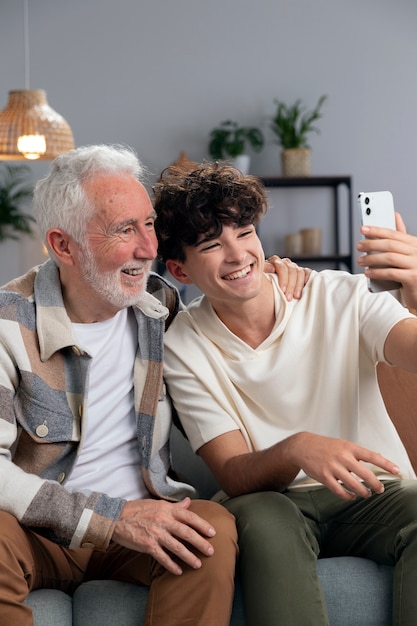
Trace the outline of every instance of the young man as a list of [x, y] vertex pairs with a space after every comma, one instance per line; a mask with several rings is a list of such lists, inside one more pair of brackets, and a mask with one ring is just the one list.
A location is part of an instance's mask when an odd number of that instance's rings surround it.
[[[317, 555], [356, 555], [395, 565], [394, 592], [394, 624], [412, 624], [417, 612], [417, 483], [411, 463], [386, 411], [378, 389], [375, 366], [379, 360], [417, 372], [417, 319], [389, 294], [369, 294], [365, 276], [335, 271], [313, 272], [300, 300], [286, 301], [274, 277], [263, 273], [264, 255], [255, 227], [268, 205], [263, 185], [254, 177], [244, 176], [229, 166], [206, 163], [189, 174], [168, 169], [155, 189], [159, 253], [173, 276], [183, 284], [193, 283], [205, 294], [177, 316], [165, 336], [165, 374], [171, 396], [192, 445], [211, 468], [228, 497], [224, 505], [237, 517], [240, 549], [240, 565], [249, 624], [323, 625], [329, 623], [316, 569]], [[405, 288], [407, 305], [417, 307], [417, 298], [412, 287]], [[362, 252], [371, 252], [376, 242], [363, 242]]]

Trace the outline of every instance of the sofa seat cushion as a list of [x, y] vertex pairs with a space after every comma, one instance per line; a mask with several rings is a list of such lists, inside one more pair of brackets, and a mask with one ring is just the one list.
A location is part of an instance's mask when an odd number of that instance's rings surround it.
[[392, 626], [392, 589], [394, 568], [386, 565], [380, 565], [367, 559], [352, 557], [318, 559], [318, 571], [325, 597], [331, 626]]
[[[350, 557], [340, 557], [318, 560], [318, 571], [328, 607], [330, 626], [391, 626], [393, 567], [379, 565], [369, 560]], [[35, 626], [115, 626], [138, 626], [143, 623], [148, 595], [147, 588], [117, 581], [95, 580], [83, 584], [77, 589], [72, 600], [62, 592], [51, 590], [40, 590], [30, 593], [27, 603], [34, 609]], [[231, 622], [231, 626], [245, 626], [243, 601], [239, 581], [237, 581]]]
[[62, 591], [51, 589], [40, 589], [30, 593], [25, 603], [32, 608], [34, 620], [34, 626], [72, 626], [73, 609], [72, 598]]

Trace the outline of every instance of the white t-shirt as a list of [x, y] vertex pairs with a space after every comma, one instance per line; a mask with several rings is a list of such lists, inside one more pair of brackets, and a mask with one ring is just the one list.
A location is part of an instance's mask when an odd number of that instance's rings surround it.
[[[384, 360], [383, 348], [387, 334], [396, 322], [411, 315], [389, 294], [369, 294], [365, 276], [328, 270], [312, 274], [300, 299], [287, 302], [279, 288], [275, 276], [269, 277], [274, 284], [276, 323], [269, 337], [254, 350], [235, 335], [221, 322], [204, 296], [193, 301], [185, 311], [179, 313], [165, 336], [165, 376], [175, 405], [194, 450], [222, 434], [240, 429], [250, 450], [262, 450], [297, 432], [304, 431], [346, 439], [379, 452], [398, 464], [404, 477], [415, 477], [414, 472], [403, 445], [387, 413], [380, 394], [376, 374], [376, 363]], [[301, 471], [291, 487], [317, 485]], [[382, 470], [374, 467], [375, 474], [382, 477]]]
[[133, 385], [133, 371], [138, 339], [137, 334], [137, 325], [133, 311], [129, 308], [119, 312], [113, 317], [105, 321], [91, 324], [73, 324], [73, 329], [78, 341], [92, 357], [88, 382], [87, 415], [83, 415], [83, 424], [86, 428], [82, 435], [79, 457], [65, 487], [72, 491], [97, 491], [105, 493], [112, 497], [121, 497], [128, 500], [150, 497], [141, 477], [134, 410]]

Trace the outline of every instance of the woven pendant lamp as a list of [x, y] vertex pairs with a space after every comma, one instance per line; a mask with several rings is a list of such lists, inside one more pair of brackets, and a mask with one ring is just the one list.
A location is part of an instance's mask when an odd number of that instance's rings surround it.
[[48, 105], [45, 90], [16, 90], [9, 92], [9, 97], [7, 105], [0, 113], [0, 160], [42, 159], [46, 160], [55, 158], [59, 154], [66, 152], [74, 147], [74, 141], [71, 129], [65, 119]]
[[74, 147], [74, 141], [72, 131], [66, 120], [49, 106], [47, 101], [46, 92], [40, 89], [34, 90], [29, 88], [29, 48], [28, 25], [28, 0], [24, 0], [25, 62], [25, 77], [26, 89], [10, 91], [7, 105], [0, 113], [0, 160], [16, 160], [31, 159], [50, 160]]

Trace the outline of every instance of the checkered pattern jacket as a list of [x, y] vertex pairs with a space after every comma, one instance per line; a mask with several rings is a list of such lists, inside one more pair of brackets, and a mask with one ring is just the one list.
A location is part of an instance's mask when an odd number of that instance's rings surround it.
[[[110, 497], [103, 493], [70, 493], [65, 488], [65, 482], [79, 454], [81, 435], [86, 414], [86, 386], [91, 358], [76, 341], [63, 303], [58, 271], [54, 263], [49, 261], [8, 284], [0, 290], [0, 509], [11, 513], [24, 524], [34, 528], [62, 545], [106, 549], [125, 500]], [[138, 445], [143, 479], [152, 496], [173, 500], [195, 494], [190, 486], [175, 481], [170, 475], [169, 435], [171, 426], [171, 413], [162, 380], [163, 336], [166, 319], [175, 315], [179, 305], [178, 294], [174, 287], [156, 274], [150, 274], [147, 291], [133, 308], [138, 324], [138, 349], [134, 366], [135, 409]]]

